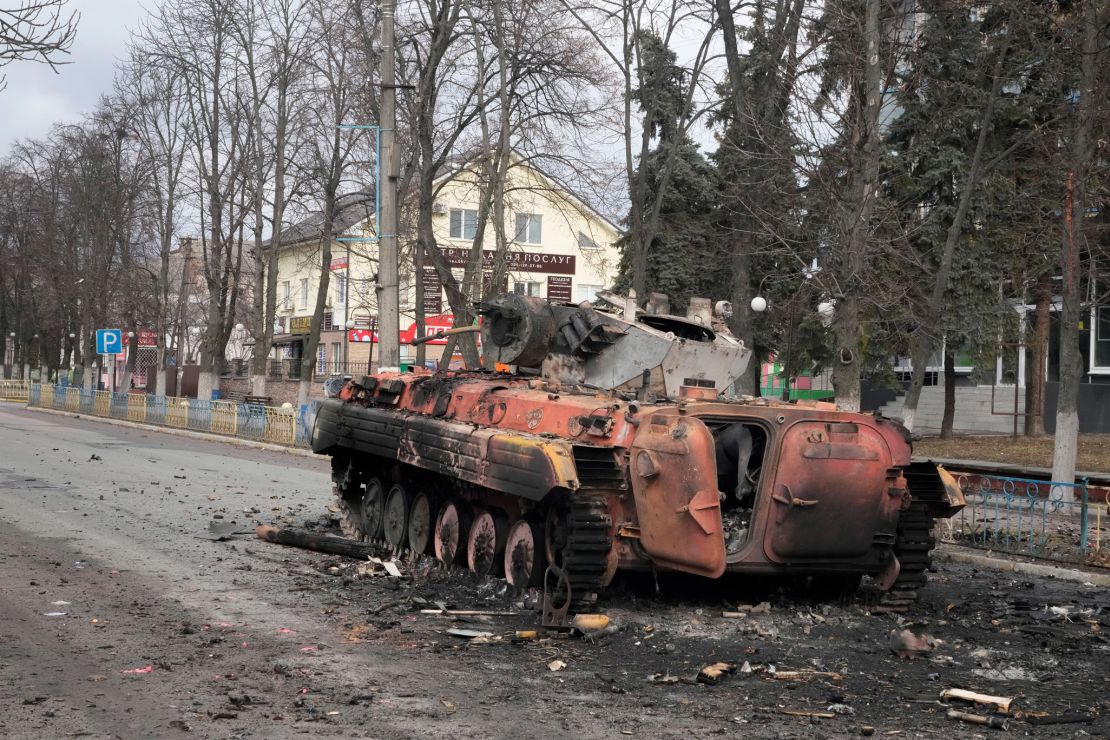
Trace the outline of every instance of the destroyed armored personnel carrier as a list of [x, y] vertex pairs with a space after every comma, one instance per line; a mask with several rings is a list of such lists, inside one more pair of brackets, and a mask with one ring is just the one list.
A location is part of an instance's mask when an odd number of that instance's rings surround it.
[[853, 590], [868, 575], [893, 609], [912, 601], [926, 577], [934, 518], [953, 516], [964, 504], [954, 479], [931, 463], [912, 463], [909, 436], [899, 423], [877, 416], [840, 412], [832, 404], [728, 397], [730, 388], [752, 359], [750, 350], [724, 327], [728, 305], [695, 298], [686, 317], [670, 315], [661, 296], [639, 311], [632, 302], [608, 295], [613, 311], [504, 293], [481, 306], [481, 342], [486, 361], [514, 371], [383, 372], [347, 381], [339, 396], [321, 403], [312, 436], [313, 451], [331, 456], [334, 487], [347, 536], [385, 542], [402, 552], [425, 553], [483, 574], [501, 575], [518, 588], [545, 583], [545, 574], [580, 601], [604, 589], [621, 569], [679, 571], [711, 579], [733, 572], [811, 576], [814, 586]]

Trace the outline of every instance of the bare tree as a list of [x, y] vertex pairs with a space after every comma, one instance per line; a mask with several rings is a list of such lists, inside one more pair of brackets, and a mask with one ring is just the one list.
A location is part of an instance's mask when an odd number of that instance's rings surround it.
[[313, 199], [321, 204], [322, 219], [319, 245], [318, 280], [309, 335], [304, 344], [298, 395], [299, 404], [307, 403], [310, 384], [317, 368], [317, 352], [325, 306], [330, 286], [332, 247], [336, 235], [335, 222], [339, 207], [339, 200], [353, 157], [366, 137], [361, 129], [345, 130], [340, 126], [349, 122], [358, 101], [353, 70], [357, 52], [351, 37], [354, 19], [350, 8], [332, 9], [325, 0], [310, 0], [310, 9], [315, 47], [309, 61], [311, 68], [305, 90], [312, 100], [306, 132], [306, 178]]
[[[150, 58], [140, 42], [132, 46], [130, 58], [121, 68], [116, 84], [120, 100], [127, 106], [130, 125], [142, 148], [147, 167], [146, 177], [147, 191], [152, 206], [157, 242], [157, 262], [147, 268], [150, 276], [152, 305], [148, 315], [156, 335], [155, 393], [165, 396], [167, 388], [166, 372], [167, 344], [175, 318], [183, 306], [173, 306], [173, 299], [180, 303], [187, 301], [184, 289], [174, 288], [171, 267], [171, 256], [177, 239], [182, 207], [182, 180], [188, 143], [181, 121], [185, 118], [187, 106], [182, 76], [174, 66], [162, 66]], [[175, 344], [177, 351], [175, 364], [179, 366], [184, 360], [180, 339]], [[182, 264], [181, 280], [186, 272]]]
[[[66, 63], [59, 60], [59, 55], [68, 54], [76, 35], [79, 14], [75, 11], [66, 14], [65, 9], [68, 0], [17, 0], [18, 4], [0, 9], [0, 68], [16, 61], [29, 60], [47, 64], [56, 71], [58, 65]], [[0, 76], [0, 91], [6, 86], [6, 76]]]

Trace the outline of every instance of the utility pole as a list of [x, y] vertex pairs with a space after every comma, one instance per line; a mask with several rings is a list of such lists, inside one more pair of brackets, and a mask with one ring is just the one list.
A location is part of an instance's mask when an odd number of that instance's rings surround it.
[[378, 170], [384, 174], [376, 185], [381, 191], [381, 209], [379, 229], [380, 245], [378, 283], [379, 334], [381, 347], [379, 363], [384, 367], [398, 367], [400, 363], [399, 332], [399, 275], [397, 238], [398, 230], [398, 203], [399, 153], [396, 146], [395, 16], [396, 0], [385, 0], [382, 4], [381, 111], [380, 128], [382, 161]]

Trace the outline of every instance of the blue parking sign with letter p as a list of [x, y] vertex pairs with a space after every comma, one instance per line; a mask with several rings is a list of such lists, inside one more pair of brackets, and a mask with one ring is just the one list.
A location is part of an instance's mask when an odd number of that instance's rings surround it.
[[118, 329], [102, 329], [96, 331], [96, 350], [98, 354], [121, 354], [123, 351], [122, 336], [122, 331]]

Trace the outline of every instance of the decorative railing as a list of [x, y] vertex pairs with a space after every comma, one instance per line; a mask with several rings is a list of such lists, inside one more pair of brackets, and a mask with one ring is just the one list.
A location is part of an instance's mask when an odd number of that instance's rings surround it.
[[[1107, 500], [1094, 500], [1089, 483], [1085, 478], [1074, 484], [1023, 478], [962, 473], [957, 477], [968, 503], [957, 517], [940, 523], [941, 539], [975, 547], [1051, 559], [1075, 561], [1101, 557], [1101, 524], [1107, 513]], [[1105, 499], [1105, 489], [1094, 489]]]
[[[186, 398], [158, 396], [145, 394], [87, 390], [75, 387], [34, 384], [24, 384], [28, 405], [95, 416], [216, 434], [292, 446], [308, 446], [318, 403], [314, 401], [298, 406], [274, 407], [220, 400], [208, 401]], [[0, 398], [6, 389], [0, 384]], [[22, 381], [2, 381], [16, 383]]]

